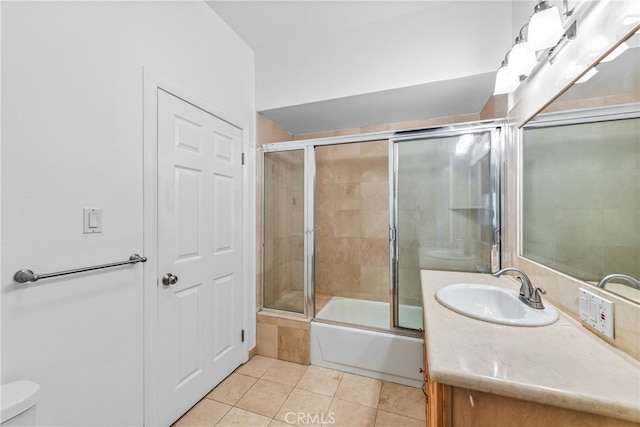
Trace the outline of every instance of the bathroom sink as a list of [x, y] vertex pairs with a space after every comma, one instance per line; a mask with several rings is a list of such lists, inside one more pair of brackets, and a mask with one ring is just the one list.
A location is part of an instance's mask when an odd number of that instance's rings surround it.
[[469, 283], [459, 283], [442, 287], [436, 292], [435, 297], [437, 301], [446, 307], [460, 314], [487, 322], [517, 326], [542, 326], [554, 323], [558, 318], [558, 311], [547, 303], [544, 309], [535, 309], [528, 306], [519, 300], [519, 292], [511, 290], [488, 285]]

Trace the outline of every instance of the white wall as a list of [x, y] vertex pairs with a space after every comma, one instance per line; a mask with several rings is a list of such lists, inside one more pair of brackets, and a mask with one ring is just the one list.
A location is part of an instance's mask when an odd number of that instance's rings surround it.
[[257, 107], [259, 111], [392, 89], [497, 71], [504, 56], [513, 42], [511, 25], [512, 13], [511, 1], [447, 1], [434, 4], [406, 15], [396, 16], [380, 22], [373, 22], [349, 31], [329, 32], [313, 40], [292, 38], [285, 44], [262, 48], [256, 51], [257, 83]]
[[[41, 384], [43, 396], [38, 408], [40, 425], [142, 425], [143, 419], [143, 269], [140, 264], [21, 285], [12, 282], [14, 271], [25, 267], [41, 273], [126, 259], [132, 252], [143, 254], [143, 66], [163, 75], [250, 125], [252, 144], [255, 118], [253, 53], [203, 2], [2, 2], [2, 334], [2, 382], [28, 378]], [[103, 208], [103, 234], [93, 235], [82, 234], [82, 207]]]

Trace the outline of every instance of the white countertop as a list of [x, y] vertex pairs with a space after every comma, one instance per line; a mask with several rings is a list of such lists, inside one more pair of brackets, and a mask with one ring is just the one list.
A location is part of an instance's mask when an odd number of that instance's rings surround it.
[[505, 275], [498, 279], [488, 274], [422, 270], [421, 276], [424, 312], [424, 324], [430, 377], [440, 383], [545, 404], [623, 419], [640, 422], [640, 363], [597, 337], [561, 311], [559, 320], [551, 325], [539, 327], [524, 327], [501, 325], [481, 321], [453, 312], [436, 301], [434, 297], [435, 291], [444, 285], [463, 282], [493, 285], [518, 290], [520, 283]]

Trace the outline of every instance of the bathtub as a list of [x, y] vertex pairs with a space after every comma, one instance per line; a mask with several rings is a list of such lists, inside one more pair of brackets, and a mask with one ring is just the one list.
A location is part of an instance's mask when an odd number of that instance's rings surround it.
[[[310, 361], [312, 365], [330, 368], [419, 388], [423, 382], [421, 370], [423, 363], [423, 342], [421, 338], [399, 335], [390, 332], [361, 329], [357, 325], [388, 330], [389, 320], [389, 303], [334, 297], [330, 301], [318, 314], [310, 326]], [[422, 327], [421, 307], [400, 306], [404, 319], [410, 319], [418, 328]], [[328, 322], [350, 323], [355, 326], [333, 324]]]

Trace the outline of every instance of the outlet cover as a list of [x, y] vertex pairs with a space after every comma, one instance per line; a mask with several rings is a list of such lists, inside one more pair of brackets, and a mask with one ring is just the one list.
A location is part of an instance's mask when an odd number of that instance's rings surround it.
[[579, 288], [580, 320], [587, 324], [608, 337], [614, 338], [614, 307], [613, 302], [605, 299], [584, 289]]

